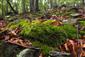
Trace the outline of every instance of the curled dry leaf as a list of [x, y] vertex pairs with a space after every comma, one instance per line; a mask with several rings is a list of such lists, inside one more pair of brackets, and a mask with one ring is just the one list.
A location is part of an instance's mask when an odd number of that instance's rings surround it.
[[17, 28], [14, 32], [13, 34], [11, 31], [4, 31], [4, 32], [0, 34], [1, 37], [0, 40], [2, 40], [8, 43], [18, 45], [25, 48], [28, 48], [32, 46], [32, 44], [29, 40], [25, 39], [20, 36], [17, 36], [17, 34], [19, 31]]
[[0, 20], [0, 30], [3, 30], [6, 25], [6, 21], [4, 20]]
[[72, 56], [76, 57], [80, 56], [81, 57], [85, 56], [85, 39], [80, 39], [78, 40], [67, 40], [64, 44], [60, 46], [60, 50], [62, 51], [71, 53]]
[[55, 22], [52, 22], [52, 25], [56, 26], [60, 26], [64, 24], [60, 21], [56, 20]]

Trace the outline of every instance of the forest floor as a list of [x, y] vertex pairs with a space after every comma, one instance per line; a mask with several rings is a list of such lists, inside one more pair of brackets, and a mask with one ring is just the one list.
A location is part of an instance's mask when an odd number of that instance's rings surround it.
[[[56, 51], [71, 53], [74, 57], [78, 56], [79, 53], [79, 56], [85, 56], [85, 49], [84, 51], [85, 47], [85, 14], [78, 12], [79, 13], [74, 13], [71, 9], [70, 11], [68, 10], [62, 10], [62, 11], [50, 9], [51, 10], [47, 10], [49, 11], [45, 13], [38, 13], [34, 14], [28, 13], [22, 14], [11, 16], [6, 16], [5, 19], [0, 18], [1, 19], [0, 22], [0, 36], [1, 36], [0, 40], [13, 44], [20, 46], [25, 48], [36, 47], [40, 48], [42, 52], [41, 53], [45, 55], [49, 54], [50, 51], [53, 51], [58, 50]], [[81, 52], [77, 51], [80, 49]], [[74, 8], [73, 10], [75, 10]], [[79, 39], [81, 40], [78, 40]]]

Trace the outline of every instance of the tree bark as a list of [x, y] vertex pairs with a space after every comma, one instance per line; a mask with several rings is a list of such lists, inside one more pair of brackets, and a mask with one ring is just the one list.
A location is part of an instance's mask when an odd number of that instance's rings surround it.
[[39, 10], [38, 1], [39, 0], [30, 0], [30, 12], [37, 12]]

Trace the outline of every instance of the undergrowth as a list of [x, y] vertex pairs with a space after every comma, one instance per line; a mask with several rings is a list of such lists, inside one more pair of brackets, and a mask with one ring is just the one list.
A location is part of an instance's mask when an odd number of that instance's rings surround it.
[[21, 37], [22, 35], [23, 37], [31, 40], [35, 42], [32, 42], [34, 46], [40, 47], [43, 51], [43, 52], [47, 54], [51, 49], [52, 51], [52, 48], [54, 48], [64, 43], [66, 39], [76, 39], [77, 37], [77, 31], [75, 27], [73, 25], [69, 24], [65, 24], [61, 26], [54, 26], [50, 24], [56, 20], [47, 20], [42, 22], [39, 20], [34, 20], [31, 22], [27, 21], [29, 20], [23, 19], [21, 19], [17, 22], [12, 22], [8, 24], [7, 28], [12, 29], [16, 28], [17, 27], [21, 27], [22, 29], [20, 33]]

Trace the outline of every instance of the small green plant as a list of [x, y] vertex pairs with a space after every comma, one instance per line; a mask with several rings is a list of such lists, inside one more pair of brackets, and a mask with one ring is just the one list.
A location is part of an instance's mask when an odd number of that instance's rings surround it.
[[41, 52], [42, 51], [44, 55], [49, 54], [49, 52], [53, 50], [53, 48], [47, 45], [43, 44], [38, 41], [34, 41], [32, 42], [33, 46], [40, 48], [41, 48]]
[[85, 21], [79, 21], [79, 22], [81, 25], [85, 26]]
[[80, 34], [83, 35], [85, 35], [85, 21], [79, 21], [81, 28], [83, 28], [83, 30], [80, 30]]
[[34, 20], [31, 22], [30, 22], [27, 20], [23, 20], [25, 19], [21, 20], [17, 23], [13, 23], [7, 27], [13, 28], [14, 27], [18, 27], [18, 26], [22, 27], [22, 32], [21, 30], [20, 34], [28, 39], [38, 40], [39, 41], [43, 43], [44, 44], [46, 44], [50, 46], [57, 46], [61, 44], [68, 38], [76, 38], [76, 28], [69, 24], [65, 24], [64, 26], [54, 26], [50, 24], [56, 20], [47, 20], [43, 22], [42, 22], [39, 20]]
[[69, 24], [66, 24], [62, 26], [54, 26], [50, 24], [55, 21], [53, 20], [47, 20], [43, 22], [42, 22], [39, 20], [34, 20], [31, 22], [28, 21], [28, 20], [20, 19], [22, 20], [18, 20], [20, 21], [16, 23], [17, 22], [11, 23], [8, 25], [8, 28], [12, 28], [11, 29], [15, 27], [19, 27], [18, 26], [22, 27], [22, 29], [20, 33], [21, 36], [22, 34], [23, 38], [31, 39], [30, 40], [32, 41], [33, 45], [33, 46], [38, 47], [40, 47], [42, 49], [43, 53], [48, 54], [51, 49], [52, 51], [52, 48], [54, 48], [64, 43], [66, 39], [71, 39], [76, 38], [76, 33], [77, 35], [76, 29], [73, 25]]

